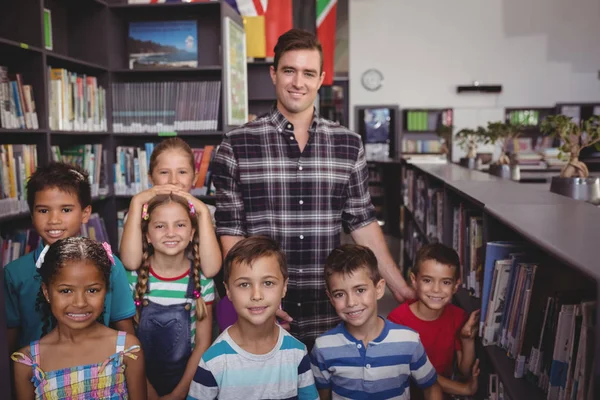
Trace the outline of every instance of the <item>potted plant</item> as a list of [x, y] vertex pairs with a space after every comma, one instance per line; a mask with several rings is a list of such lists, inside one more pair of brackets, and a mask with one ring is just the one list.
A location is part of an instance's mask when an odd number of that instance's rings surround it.
[[470, 169], [474, 169], [476, 165], [477, 148], [480, 143], [485, 142], [486, 132], [483, 127], [479, 127], [475, 129], [466, 128], [461, 130], [456, 134], [455, 138], [459, 147], [468, 154], [459, 160], [460, 165], [464, 166]]
[[441, 147], [440, 151], [442, 154], [446, 154], [448, 160], [451, 160], [451, 143], [453, 131], [453, 126], [451, 125], [439, 124], [436, 132], [438, 136], [441, 140]]
[[490, 174], [509, 179], [513, 176], [514, 169], [518, 169], [518, 165], [513, 165], [508, 154], [508, 149], [510, 144], [521, 135], [522, 129], [521, 125], [502, 122], [498, 121], [499, 122], [489, 122], [486, 133], [488, 143], [500, 145], [501, 153], [498, 159], [490, 165]]
[[560, 152], [559, 157], [568, 159], [567, 163], [562, 169], [559, 177], [553, 177], [550, 190], [555, 193], [596, 204], [600, 204], [600, 178], [590, 178], [588, 168], [579, 158], [581, 150], [600, 142], [600, 116], [594, 116], [580, 123], [573, 122], [571, 117], [563, 115], [555, 115], [546, 117], [541, 126], [542, 132], [552, 135], [561, 140]]

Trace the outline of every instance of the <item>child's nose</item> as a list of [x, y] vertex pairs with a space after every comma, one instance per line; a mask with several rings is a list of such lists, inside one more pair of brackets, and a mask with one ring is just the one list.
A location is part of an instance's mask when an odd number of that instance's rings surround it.
[[253, 287], [252, 292], [252, 299], [256, 301], [256, 300], [260, 300], [263, 298], [262, 293], [262, 291], [259, 285], [257, 285]]
[[75, 295], [74, 301], [74, 305], [78, 307], [82, 307], [86, 305], [87, 305], [87, 299], [84, 292], [76, 292]]

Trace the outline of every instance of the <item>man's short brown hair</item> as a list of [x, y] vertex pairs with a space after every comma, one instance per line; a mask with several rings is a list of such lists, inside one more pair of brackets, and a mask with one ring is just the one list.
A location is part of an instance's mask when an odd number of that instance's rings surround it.
[[265, 236], [251, 236], [240, 241], [234, 245], [228, 253], [223, 264], [223, 280], [227, 285], [234, 264], [245, 264], [250, 266], [258, 259], [271, 256], [275, 257], [278, 263], [284, 280], [288, 279], [288, 273], [286, 257], [279, 245], [275, 240]]
[[460, 258], [456, 251], [452, 248], [440, 243], [431, 243], [423, 246], [418, 250], [413, 267], [411, 268], [411, 272], [417, 277], [421, 266], [425, 261], [432, 260], [436, 261], [438, 263], [446, 266], [455, 268], [454, 277], [457, 281], [460, 277]]
[[320, 57], [320, 73], [323, 73], [323, 54], [322, 45], [314, 34], [304, 30], [294, 28], [281, 35], [278, 39], [277, 43], [274, 48], [274, 59], [273, 66], [276, 72], [278, 66], [279, 60], [284, 53], [294, 50], [318, 50]]
[[324, 276], [328, 291], [330, 277], [335, 274], [351, 275], [359, 269], [366, 269], [370, 278], [375, 285], [382, 279], [379, 271], [376, 257], [372, 251], [367, 247], [355, 244], [347, 244], [335, 248], [329, 255], [326, 261], [324, 272]]

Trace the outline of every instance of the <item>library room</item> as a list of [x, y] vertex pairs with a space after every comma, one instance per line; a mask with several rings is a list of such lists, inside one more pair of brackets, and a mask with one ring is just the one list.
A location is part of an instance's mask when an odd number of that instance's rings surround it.
[[391, 0], [0, 0], [0, 398], [9, 400], [40, 399], [248, 399], [600, 400], [600, 252], [596, 248], [600, 234], [600, 1], [466, 0], [452, 2]]

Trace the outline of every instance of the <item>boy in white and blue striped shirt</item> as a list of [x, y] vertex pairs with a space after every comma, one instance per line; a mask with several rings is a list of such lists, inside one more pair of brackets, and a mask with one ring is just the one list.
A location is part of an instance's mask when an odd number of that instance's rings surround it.
[[335, 328], [317, 338], [311, 354], [312, 369], [321, 400], [330, 399], [376, 400], [381, 399], [410, 400], [410, 378], [423, 390], [426, 400], [442, 400], [442, 392], [437, 380], [437, 374], [427, 356], [417, 333], [409, 328], [395, 324], [377, 315], [377, 300], [384, 295], [385, 283], [378, 271], [376, 257], [369, 248], [357, 245], [344, 245], [333, 250], [326, 261], [325, 276], [328, 296], [342, 322]]
[[277, 324], [275, 315], [286, 292], [288, 272], [285, 257], [275, 240], [260, 236], [253, 236], [237, 243], [226, 256], [223, 267], [223, 276], [228, 296], [238, 313], [238, 320], [223, 332], [203, 355], [189, 390], [188, 400], [208, 400], [217, 398], [221, 400], [266, 400], [293, 399], [312, 400], [319, 399], [305, 345], [293, 337]]

